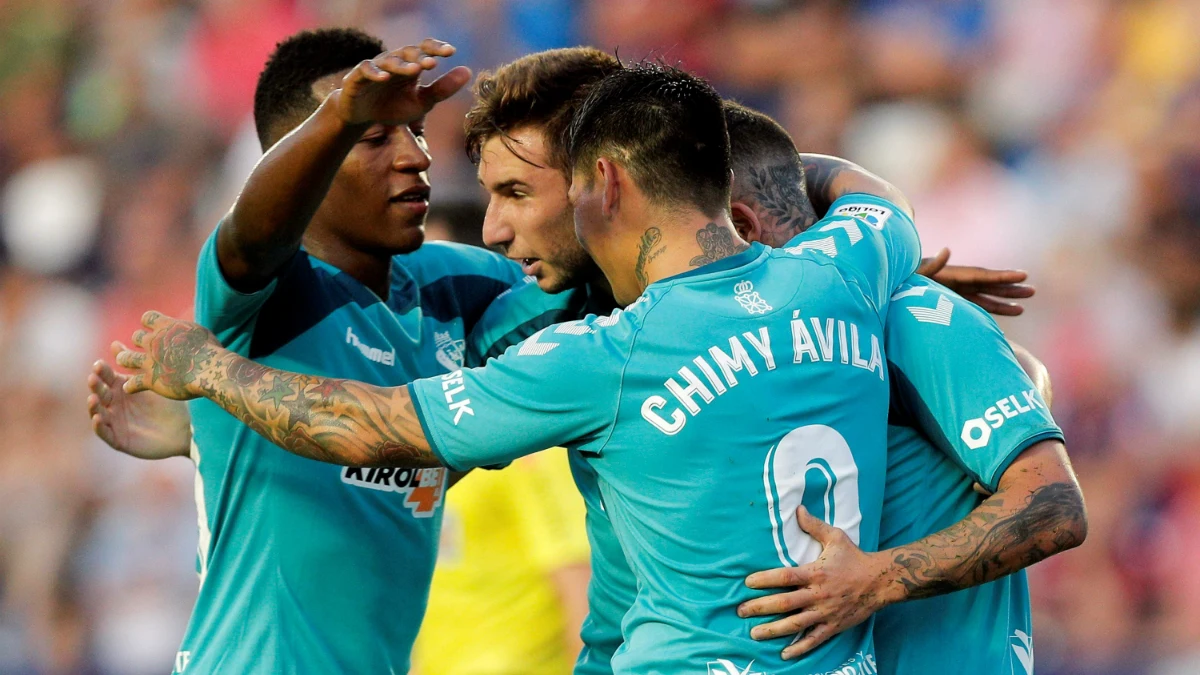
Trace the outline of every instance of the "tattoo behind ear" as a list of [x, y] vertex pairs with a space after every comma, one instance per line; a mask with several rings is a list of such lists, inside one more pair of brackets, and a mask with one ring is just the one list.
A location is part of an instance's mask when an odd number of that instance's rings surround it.
[[639, 253], [635, 268], [635, 273], [639, 282], [643, 287], [648, 285], [648, 278], [645, 272], [646, 265], [664, 252], [666, 248], [662, 241], [662, 231], [656, 227], [651, 227], [644, 232], [639, 243]]

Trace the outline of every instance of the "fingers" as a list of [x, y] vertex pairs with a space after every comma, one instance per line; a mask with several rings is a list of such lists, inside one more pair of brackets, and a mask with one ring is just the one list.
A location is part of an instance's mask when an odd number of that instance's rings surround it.
[[936, 255], [930, 258], [923, 258], [920, 266], [915, 273], [928, 277], [932, 277], [944, 268], [948, 262], [950, 257], [950, 250], [947, 248], [942, 248]]
[[769, 616], [800, 611], [810, 607], [817, 598], [817, 594], [812, 590], [805, 587], [795, 591], [774, 594], [753, 599], [742, 603], [737, 610], [738, 616], [742, 618], [761, 616]]
[[146, 339], [148, 335], [148, 332], [144, 330], [136, 330], [132, 336], [132, 340], [135, 346], [144, 349], [146, 348]]
[[130, 377], [123, 386], [124, 391], [129, 394], [133, 394], [150, 389], [145, 383], [145, 376], [140, 374]]
[[[117, 355], [116, 361], [118, 365], [131, 370], [138, 370], [142, 368], [145, 362], [145, 354], [131, 349], [122, 345], [122, 349]], [[128, 386], [126, 386], [126, 391], [128, 391]], [[125, 384], [128, 385], [128, 380]]]
[[1022, 270], [995, 270], [981, 267], [948, 265], [933, 277], [944, 285], [961, 284], [1011, 284], [1025, 282], [1028, 278], [1028, 273]]
[[470, 81], [471, 73], [470, 69], [463, 66], [458, 66], [445, 73], [427, 85], [421, 87], [419, 92], [426, 107], [428, 108], [452, 96], [460, 90]]
[[160, 323], [170, 318], [154, 310], [149, 310], [142, 315], [142, 325], [150, 329], [158, 328]]
[[980, 284], [974, 289], [977, 293], [986, 294], [991, 296], [1008, 298], [1021, 299], [1033, 297], [1036, 293], [1036, 288], [1031, 285], [1019, 283], [1001, 283], [999, 284]]
[[794, 659], [816, 648], [841, 631], [826, 623], [821, 623], [812, 628], [807, 634], [784, 649], [781, 655], [784, 660]]
[[88, 389], [92, 392], [89, 396], [89, 402], [92, 398], [96, 398], [97, 404], [109, 405], [112, 401], [112, 391], [110, 385], [102, 381], [100, 377], [93, 373], [88, 376]]
[[755, 640], [768, 640], [790, 635], [799, 635], [821, 620], [820, 615], [812, 611], [807, 611], [788, 616], [771, 622], [754, 627], [751, 631], [751, 637]]
[[91, 418], [91, 423], [93, 431], [100, 439], [110, 446], [116, 448], [116, 437], [111, 425], [98, 414], [94, 414]]
[[807, 585], [809, 581], [805, 567], [786, 567], [754, 573], [748, 576], [745, 581], [746, 586], [753, 589], [764, 589], [785, 587], [789, 588]]
[[991, 298], [987, 296], [975, 294], [967, 294], [962, 297], [976, 304], [992, 315], [1016, 317], [1024, 313], [1024, 308], [1021, 304], [1013, 302], [1007, 302]]
[[797, 522], [802, 530], [825, 547], [831, 543], [837, 538], [840, 531], [824, 521], [813, 516], [801, 505], [796, 511]]
[[370, 62], [378, 71], [409, 77], [414, 77], [424, 70], [430, 70], [436, 67], [438, 62], [436, 57], [445, 58], [453, 55], [456, 50], [452, 45], [429, 37], [419, 45], [413, 46], [407, 46], [381, 54]]

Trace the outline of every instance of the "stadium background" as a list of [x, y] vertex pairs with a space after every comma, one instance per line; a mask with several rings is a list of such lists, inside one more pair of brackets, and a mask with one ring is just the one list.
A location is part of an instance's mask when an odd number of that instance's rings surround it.
[[[276, 40], [304, 26], [360, 25], [395, 46], [432, 34], [459, 46], [456, 62], [484, 69], [533, 50], [587, 43], [637, 58], [653, 52], [708, 76], [722, 92], [776, 115], [804, 150], [845, 155], [896, 182], [913, 200], [927, 251], [950, 245], [957, 263], [1027, 268], [1040, 291], [1025, 316], [1001, 323], [1048, 364], [1055, 382], [1055, 407], [1088, 500], [1092, 528], [1087, 544], [1032, 570], [1038, 673], [1200, 673], [1200, 38], [1200, 0], [864, 0], [860, 2], [752, 0], [437, 0], [77, 0], [0, 0], [0, 673], [166, 673], [195, 595], [192, 469], [186, 461], [138, 462], [108, 450], [90, 435], [84, 408], [86, 370], [112, 338], [128, 336], [146, 307], [181, 313], [190, 305], [193, 257], [259, 154], [249, 118], [255, 75]], [[475, 242], [483, 198], [461, 148], [461, 120], [470, 98], [461, 93], [428, 120], [434, 193], [429, 232]]]

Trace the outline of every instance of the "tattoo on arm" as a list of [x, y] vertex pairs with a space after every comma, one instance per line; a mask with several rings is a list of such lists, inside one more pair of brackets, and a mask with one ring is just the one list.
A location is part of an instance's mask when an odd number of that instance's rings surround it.
[[649, 284], [645, 269], [646, 265], [665, 251], [667, 247], [662, 242], [663, 238], [661, 230], [656, 227], [650, 227], [644, 232], [639, 243], [639, 252], [635, 267], [635, 273], [639, 282], [643, 288]]
[[1002, 489], [986, 500], [966, 519], [917, 542], [894, 549], [893, 563], [897, 569], [906, 599], [926, 598], [986, 583], [1034, 564], [1052, 555], [1079, 545], [1086, 534], [1086, 520], [1081, 492], [1074, 483], [1059, 482], [1042, 486], [1030, 493], [1022, 502]]
[[711, 222], [697, 232], [696, 239], [703, 254], [693, 257], [689, 262], [690, 267], [697, 267], [708, 264], [745, 250], [749, 246], [744, 242], [735, 238], [732, 230], [727, 227], [721, 227]]
[[191, 363], [195, 380], [206, 396], [272, 442], [300, 456], [341, 465], [422, 467], [441, 466], [425, 438], [407, 387], [383, 388], [352, 381], [289, 373], [266, 367], [227, 351], [220, 351], [213, 357]]
[[834, 194], [834, 182], [847, 167], [847, 163], [843, 160], [821, 155], [801, 154], [801, 159], [803, 166], [806, 189], [810, 204], [815, 208], [817, 213], [825, 213], [839, 195]]
[[804, 178], [793, 163], [777, 163], [761, 169], [749, 168], [749, 185], [754, 199], [763, 215], [770, 217], [760, 219], [765, 229], [763, 241], [784, 242], [812, 226], [818, 219], [804, 183]]

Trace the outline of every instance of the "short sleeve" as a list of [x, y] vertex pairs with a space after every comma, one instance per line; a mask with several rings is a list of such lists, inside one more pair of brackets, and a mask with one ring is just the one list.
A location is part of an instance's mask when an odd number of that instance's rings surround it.
[[920, 241], [912, 220], [897, 204], [873, 195], [854, 193], [840, 198], [831, 205], [826, 217], [787, 243], [786, 251], [796, 254], [810, 252], [814, 255], [826, 255], [861, 283], [868, 298], [880, 312], [885, 312], [889, 297], [901, 283], [917, 270], [921, 257]]
[[1015, 357], [1003, 333], [986, 312], [942, 286], [915, 275], [894, 294], [885, 325], [886, 352], [892, 377], [893, 402], [925, 436], [983, 485], [994, 491], [1001, 475], [1021, 451], [1042, 440], [1064, 438], [1044, 400]]
[[441, 377], [418, 380], [409, 385], [413, 402], [430, 446], [446, 466], [458, 470], [503, 464], [519, 457], [560, 445], [598, 452], [609, 434], [617, 408], [622, 374], [632, 341], [630, 321], [616, 311], [609, 317], [594, 316], [545, 328], [482, 367], [452, 372]]
[[235, 289], [228, 283], [220, 266], [217, 254], [217, 239], [221, 225], [219, 225], [202, 247], [197, 266], [195, 316], [198, 323], [213, 331], [222, 343], [228, 344], [231, 337], [240, 334], [250, 334], [253, 323], [259, 311], [271, 296], [278, 284], [278, 279], [274, 279], [263, 289], [250, 293], [244, 293]]

